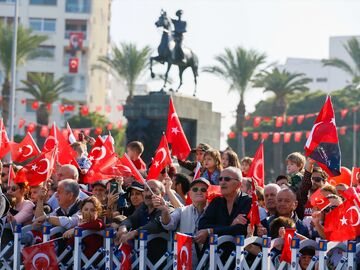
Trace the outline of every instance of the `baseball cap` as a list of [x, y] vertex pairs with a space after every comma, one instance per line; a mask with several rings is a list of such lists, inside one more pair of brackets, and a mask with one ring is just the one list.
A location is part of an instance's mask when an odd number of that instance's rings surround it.
[[193, 153], [197, 151], [198, 150], [205, 152], [206, 151], [210, 149], [211, 148], [210, 145], [209, 145], [205, 143], [199, 143], [197, 147], [192, 149], [191, 152]]
[[190, 183], [190, 187], [191, 187], [198, 183], [202, 183], [208, 186], [208, 187], [210, 186], [210, 182], [206, 179], [202, 177], [196, 179]]
[[132, 191], [130, 190], [133, 189], [143, 192], [144, 190], [144, 185], [143, 185], [136, 181], [133, 181], [129, 187], [127, 188], [127, 192], [128, 192]]

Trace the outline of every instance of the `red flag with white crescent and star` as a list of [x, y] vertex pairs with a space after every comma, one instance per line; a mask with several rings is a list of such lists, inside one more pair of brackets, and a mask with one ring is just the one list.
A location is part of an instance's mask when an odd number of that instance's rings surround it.
[[43, 152], [35, 159], [30, 163], [23, 167], [25, 171], [26, 178], [29, 184], [29, 186], [36, 186], [43, 182], [44, 182], [49, 179], [52, 174], [54, 168], [55, 160], [55, 154], [56, 148], [55, 148], [48, 152]]
[[191, 270], [192, 268], [192, 237], [188, 235], [180, 233], [176, 233], [177, 245], [177, 269], [180, 270]]
[[172, 147], [172, 155], [177, 157], [177, 159], [181, 160], [185, 160], [189, 154], [191, 150], [190, 146], [183, 130], [179, 119], [177, 114], [171, 97], [170, 98], [169, 104], [168, 119], [166, 133], [166, 137], [168, 141], [169, 145], [170, 143]]
[[256, 193], [256, 187], [255, 189], [254, 179], [252, 182], [252, 195], [251, 193], [252, 199], [252, 203], [250, 211], [248, 214], [248, 217], [252, 226], [261, 224], [260, 223], [260, 217], [258, 199]]
[[128, 153], [124, 153], [124, 154], [120, 159], [119, 157], [118, 162], [127, 167], [131, 170], [131, 173], [138, 182], [142, 184], [145, 184], [145, 180], [127, 154]]
[[118, 171], [118, 170], [115, 166], [118, 160], [118, 157], [116, 153], [112, 153], [114, 154], [108, 155], [99, 161], [94, 161], [93, 163], [85, 175], [83, 179], [83, 183], [88, 184], [90, 184], [100, 180], [110, 179], [119, 176]]
[[325, 103], [321, 109], [318, 116], [315, 121], [311, 131], [305, 145], [305, 155], [311, 158], [316, 161], [320, 167], [324, 170], [331, 176], [337, 176], [341, 174], [341, 155], [337, 131], [335, 120], [335, 115], [330, 96], [327, 96]]
[[321, 189], [319, 187], [310, 197], [310, 203], [312, 207], [316, 207], [321, 211], [325, 208], [330, 205], [330, 201], [321, 193]]
[[258, 186], [264, 188], [264, 180], [265, 176], [264, 169], [264, 148], [263, 141], [262, 141], [259, 146], [254, 156], [254, 158], [249, 169], [247, 177], [250, 177], [257, 182]]
[[130, 270], [131, 268], [131, 256], [132, 246], [128, 244], [125, 243], [120, 245], [119, 250], [121, 254], [119, 260], [121, 264], [120, 265], [120, 270]]
[[92, 162], [97, 162], [102, 160], [105, 159], [110, 156], [114, 153], [112, 149], [112, 144], [110, 140], [110, 136], [107, 137], [105, 141], [99, 136], [98, 136], [93, 146], [88, 155], [88, 159]]
[[280, 261], [286, 261], [287, 263], [291, 263], [291, 241], [294, 236], [296, 229], [291, 228], [287, 228], [285, 229], [284, 244], [283, 249], [281, 254]]
[[50, 241], [45, 243], [37, 244], [32, 246], [26, 247], [21, 250], [24, 260], [24, 264], [25, 270], [58, 270], [58, 263], [55, 250], [55, 246], [54, 241]]
[[157, 179], [157, 178], [162, 170], [167, 166], [171, 164], [172, 164], [172, 162], [169, 149], [168, 147], [168, 143], [165, 135], [163, 135], [155, 154], [150, 168], [148, 174], [147, 178], [148, 180], [153, 179]]
[[351, 180], [351, 184], [352, 186], [356, 186], [360, 184], [360, 168], [358, 167], [353, 167], [352, 170]]
[[15, 162], [20, 163], [37, 156], [40, 154], [40, 150], [34, 140], [31, 134], [28, 132], [24, 138], [20, 143], [10, 142], [11, 153], [13, 162]]
[[75, 142], [76, 142], [76, 138], [68, 122], [67, 123], [68, 140], [70, 144], [71, 144]]
[[1, 117], [0, 122], [0, 159], [2, 159], [10, 150], [10, 141], [7, 134], [6, 129], [3, 122], [3, 120]]

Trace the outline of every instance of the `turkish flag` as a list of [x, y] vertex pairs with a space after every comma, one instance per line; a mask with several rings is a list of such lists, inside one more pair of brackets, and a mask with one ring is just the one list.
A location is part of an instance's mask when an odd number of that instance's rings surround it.
[[207, 200], [209, 204], [214, 198], [222, 196], [221, 191], [221, 189], [219, 185], [210, 185], [207, 190]]
[[259, 146], [256, 152], [252, 163], [251, 164], [250, 169], [249, 167], [248, 177], [250, 177], [257, 182], [258, 186], [263, 187], [264, 187], [264, 176], [265, 178], [264, 169], [264, 148], [263, 141], [262, 141]]
[[50, 241], [32, 246], [26, 247], [21, 250], [24, 260], [24, 264], [25, 270], [58, 270], [58, 263], [56, 255], [54, 241]]
[[27, 133], [23, 140], [19, 143], [11, 142], [10, 145], [12, 158], [13, 162], [21, 163], [40, 154], [40, 150], [34, 140], [30, 133]]
[[113, 147], [111, 142], [110, 141], [110, 137], [107, 137], [107, 138], [104, 143], [103, 139], [99, 136], [98, 136], [93, 146], [88, 155], [88, 159], [92, 162], [97, 161], [95, 162], [100, 161], [113, 154], [114, 153], [112, 147]]
[[201, 174], [201, 167], [202, 167], [200, 162], [198, 161], [197, 160], [197, 164], [195, 168], [193, 180], [200, 178]]
[[82, 49], [83, 39], [83, 33], [81, 32], [70, 32], [69, 35], [69, 41], [70, 49], [76, 51], [80, 50]]
[[258, 199], [256, 193], [255, 185], [253, 179], [252, 184], [252, 203], [250, 211], [247, 216], [250, 221], [250, 223], [252, 226], [260, 224], [260, 217]]
[[132, 247], [128, 244], [124, 243], [119, 247], [120, 255], [120, 261], [121, 265], [120, 266], [120, 270], [130, 270], [131, 268], [131, 255]]
[[296, 229], [291, 228], [287, 228], [285, 229], [284, 244], [283, 249], [281, 254], [280, 261], [286, 261], [287, 263], [291, 263], [291, 241], [294, 236]]
[[337, 130], [335, 120], [335, 116], [330, 96], [327, 96], [325, 103], [320, 112], [316, 120], [308, 138], [305, 147], [305, 155], [313, 159], [318, 162], [319, 166], [327, 172], [331, 176], [337, 176], [341, 174], [340, 167], [341, 169], [341, 155], [338, 138]]
[[10, 187], [12, 182], [14, 181], [16, 176], [14, 171], [13, 166], [11, 163], [9, 166], [8, 184], [8, 187]]
[[163, 135], [159, 145], [154, 156], [151, 166], [149, 170], [147, 178], [148, 180], [153, 179], [157, 179], [157, 178], [162, 170], [167, 166], [171, 164], [172, 164], [172, 162], [169, 149], [168, 147], [168, 143], [165, 135]]
[[353, 167], [352, 169], [351, 184], [353, 186], [355, 186], [359, 184], [360, 180], [360, 168], [358, 167]]
[[180, 270], [191, 270], [192, 268], [192, 237], [188, 235], [180, 233], [176, 233], [177, 245], [177, 269]]
[[181, 160], [185, 160], [189, 154], [191, 150], [191, 149], [181, 125], [180, 121], [174, 107], [173, 102], [171, 97], [169, 103], [168, 119], [166, 133], [166, 137], [168, 141], [172, 146], [172, 155], [177, 157], [177, 159]]
[[310, 203], [312, 207], [316, 207], [321, 211], [325, 208], [330, 205], [330, 201], [321, 193], [321, 189], [319, 187], [310, 197]]
[[68, 122], [67, 123], [68, 139], [69, 143], [71, 144], [75, 142], [76, 142], [76, 138]]
[[127, 154], [125, 153], [120, 159], [119, 157], [119, 162], [123, 165], [129, 168], [130, 169], [132, 174], [139, 183], [143, 184], [145, 183], [145, 179], [143, 177], [139, 172]]
[[51, 175], [54, 168], [54, 161], [55, 153], [56, 149], [55, 148], [47, 152], [42, 152], [40, 156], [39, 156], [30, 163], [23, 167], [25, 170], [26, 178], [29, 183], [30, 186], [36, 186], [43, 182], [44, 182], [49, 179]]
[[73, 57], [74, 58], [70, 58], [69, 61], [69, 73], [78, 73], [79, 62], [79, 58]]
[[62, 165], [71, 164], [79, 168], [79, 166], [76, 160], [77, 153], [71, 147], [67, 139], [66, 140], [60, 131], [54, 123], [50, 130], [49, 135], [44, 143], [43, 147], [42, 152], [46, 152], [49, 151], [57, 146], [57, 161]]
[[0, 124], [0, 159], [2, 159], [10, 150], [10, 141], [7, 134], [3, 121], [3, 120], [1, 117]]
[[338, 206], [327, 214], [325, 216], [324, 227], [324, 231], [327, 241], [338, 241], [340, 242], [349, 240], [353, 240], [357, 237], [357, 232], [360, 231], [360, 210], [358, 206], [354, 200], [345, 200], [345, 202]]
[[84, 184], [90, 184], [100, 180], [109, 179], [110, 179], [114, 177], [119, 176], [117, 167], [115, 166], [118, 160], [118, 157], [116, 153], [112, 153], [111, 155], [108, 155], [98, 161], [94, 161], [86, 174], [83, 179]]

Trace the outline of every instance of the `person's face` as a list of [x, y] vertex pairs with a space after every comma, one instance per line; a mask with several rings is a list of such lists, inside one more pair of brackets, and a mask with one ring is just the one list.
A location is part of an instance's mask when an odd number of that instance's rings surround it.
[[288, 180], [285, 178], [281, 179], [280, 179], [276, 181], [276, 184], [280, 186], [280, 187], [285, 184], [288, 184]]
[[98, 218], [98, 214], [96, 210], [95, 206], [92, 202], [88, 202], [86, 203], [85, 203], [81, 210], [82, 216], [84, 221], [88, 222], [91, 221], [96, 220]]
[[60, 181], [66, 179], [73, 179], [72, 171], [71, 173], [68, 168], [62, 167], [60, 167], [57, 173], [57, 181]]
[[297, 202], [293, 194], [289, 191], [282, 190], [277, 194], [276, 201], [276, 208], [279, 215], [280, 216], [291, 216], [292, 212], [296, 209], [297, 205]]
[[299, 264], [302, 270], [303, 269], [307, 269], [307, 268], [311, 261], [312, 257], [311, 255], [301, 255], [299, 259]]
[[70, 206], [73, 202], [74, 201], [73, 194], [70, 192], [66, 191], [62, 185], [59, 185], [57, 189], [56, 197], [58, 201], [60, 207], [65, 209]]
[[287, 174], [291, 175], [292, 174], [299, 172], [300, 168], [301, 167], [296, 166], [298, 165], [296, 164], [295, 163], [288, 160], [287, 159], [287, 163], [286, 161], [287, 165], [286, 170]]
[[10, 196], [17, 199], [17, 200], [24, 196], [24, 192], [21, 190], [19, 186], [15, 184], [11, 184], [8, 189], [7, 192]]
[[128, 147], [127, 148], [127, 153], [130, 158], [130, 159], [134, 160], [138, 158], [138, 154], [132, 149]]
[[246, 183], [247, 185], [247, 180], [246, 179], [242, 179], [241, 190], [243, 192], [248, 193], [249, 189], [248, 190]]
[[238, 192], [238, 188], [239, 190], [241, 187], [241, 183], [239, 179], [238, 181], [237, 175], [229, 171], [225, 171], [222, 171], [219, 178], [219, 183], [221, 190], [222, 195], [224, 196], [228, 196]]
[[190, 197], [193, 203], [206, 203], [207, 197], [207, 191], [208, 187], [206, 184], [202, 183], [197, 183], [193, 186], [192, 186], [189, 192]]
[[125, 189], [129, 187], [130, 185], [131, 187], [131, 185], [134, 180], [132, 176], [127, 176], [129, 177], [123, 177], [123, 185]]
[[227, 153], [225, 151], [222, 155], [221, 160], [223, 168], [227, 168], [229, 165], [229, 158]]
[[116, 232], [117, 229], [118, 231], [118, 229], [120, 226], [121, 225], [114, 222], [113, 221], [110, 225], [112, 229], [113, 228]]
[[196, 150], [196, 161], [201, 162], [203, 161], [205, 152], [204, 152], [200, 150]]
[[131, 203], [135, 208], [139, 206], [140, 204], [144, 202], [143, 192], [140, 191], [135, 189], [131, 189], [130, 195], [130, 199]]
[[9, 167], [3, 167], [2, 173], [1, 176], [1, 183], [4, 188], [8, 187], [7, 186], [8, 181]]
[[269, 187], [264, 190], [264, 195], [265, 205], [267, 209], [275, 209], [276, 207], [276, 200], [277, 192], [276, 188], [270, 187]]
[[311, 177], [312, 187], [311, 189], [314, 191], [320, 188], [322, 188], [325, 184], [325, 182], [322, 176], [321, 177], [321, 173], [317, 172], [313, 172]]
[[104, 201], [106, 197], [106, 188], [102, 187], [104, 186], [97, 185], [93, 188], [92, 192], [95, 197], [101, 201]]
[[30, 190], [30, 197], [31, 201], [35, 203], [36, 202], [38, 201], [38, 197], [41, 187], [31, 187]]
[[145, 186], [144, 191], [144, 202], [148, 207], [152, 207], [152, 194], [149, 188], [150, 187], [153, 192], [156, 195], [162, 195], [158, 187], [155, 182], [148, 182], [148, 188], [147, 186]]
[[214, 159], [209, 155], [206, 155], [204, 158], [204, 167], [207, 169], [215, 169], [216, 167], [216, 163]]
[[241, 166], [241, 171], [245, 174], [247, 174], [249, 170], [250, 166], [247, 162], [243, 162], [239, 165]]

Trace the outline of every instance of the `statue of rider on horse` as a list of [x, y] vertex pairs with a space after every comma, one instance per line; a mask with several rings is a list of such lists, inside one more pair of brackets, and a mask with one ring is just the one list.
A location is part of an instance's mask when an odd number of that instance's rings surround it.
[[[182, 74], [186, 68], [191, 67], [193, 72], [194, 77], [195, 87], [193, 95], [195, 96], [196, 92], [197, 79], [198, 73], [198, 59], [191, 49], [188, 48], [183, 45], [184, 33], [188, 32], [187, 31], [187, 25], [186, 21], [183, 21], [181, 17], [182, 17], [183, 11], [179, 9], [176, 13], [177, 19], [171, 19], [167, 16], [166, 12], [162, 10], [158, 21], [154, 24], [158, 27], [163, 27], [163, 32], [160, 44], [158, 47], [158, 56], [152, 57], [150, 59], [150, 69], [152, 78], [156, 77], [152, 70], [152, 61], [154, 60], [163, 64], [166, 62], [168, 64], [167, 69], [164, 80], [164, 89], [166, 86], [169, 71], [172, 65], [177, 65], [179, 69], [179, 76], [180, 82], [178, 87], [176, 91], [181, 87], [182, 83]], [[172, 31], [172, 23], [175, 29]]]

